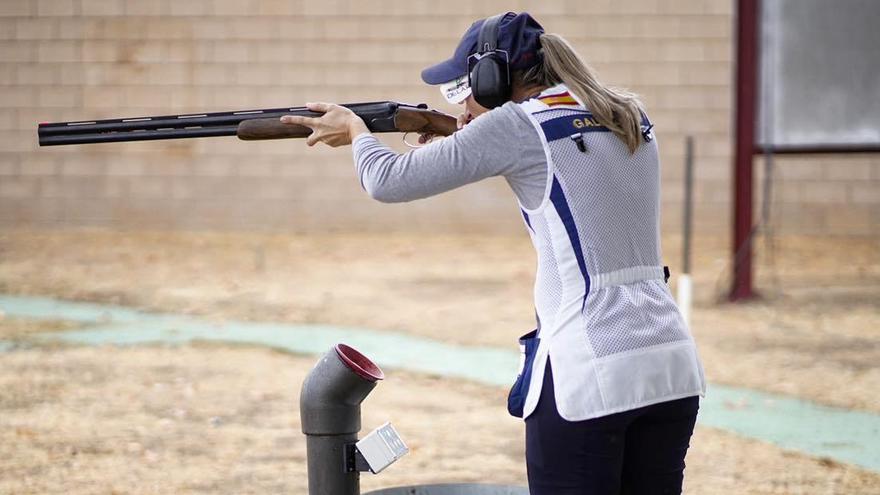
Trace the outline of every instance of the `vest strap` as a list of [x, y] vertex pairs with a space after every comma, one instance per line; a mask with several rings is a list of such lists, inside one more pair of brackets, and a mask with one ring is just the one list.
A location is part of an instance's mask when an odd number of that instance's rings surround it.
[[[547, 142], [550, 142], [591, 132], [612, 132], [608, 128], [600, 124], [591, 113], [584, 111], [576, 111], [576, 112], [565, 116], [553, 118], [543, 122], [540, 124], [546, 138]], [[643, 136], [645, 137], [645, 141], [650, 141], [652, 137], [651, 130], [654, 127], [643, 113], [641, 123]]]
[[610, 129], [599, 124], [591, 114], [586, 112], [578, 112], [578, 113], [561, 117], [553, 118], [541, 123], [541, 127], [545, 135], [547, 141], [550, 142], [565, 138], [569, 138], [574, 135], [578, 135], [589, 132], [610, 132]]
[[625, 285], [648, 280], [660, 279], [665, 281], [666, 277], [664, 267], [660, 266], [635, 266], [609, 272], [598, 274], [591, 274], [591, 289], [596, 289], [614, 286]]

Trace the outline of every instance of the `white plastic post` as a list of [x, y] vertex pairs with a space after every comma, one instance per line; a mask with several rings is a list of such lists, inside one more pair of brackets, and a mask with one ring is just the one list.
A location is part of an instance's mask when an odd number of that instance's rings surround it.
[[682, 242], [683, 246], [682, 253], [683, 260], [682, 271], [678, 278], [677, 293], [678, 304], [686, 325], [690, 327], [691, 317], [692, 292], [691, 269], [691, 241], [693, 190], [694, 148], [694, 140], [692, 136], [687, 136], [685, 144], [685, 170], [684, 185], [685, 193], [683, 213], [683, 237]]
[[679, 307], [686, 324], [690, 327], [690, 319], [692, 299], [692, 285], [691, 276], [688, 274], [682, 274], [678, 277], [677, 286], [677, 299]]

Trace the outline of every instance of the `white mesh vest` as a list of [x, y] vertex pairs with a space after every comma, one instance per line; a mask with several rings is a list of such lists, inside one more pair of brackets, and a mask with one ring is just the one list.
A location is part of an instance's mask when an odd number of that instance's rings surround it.
[[535, 288], [535, 302], [539, 328], [519, 380], [524, 401], [521, 414], [527, 418], [537, 405], [547, 360], [552, 362], [556, 404], [561, 417], [571, 421], [584, 420], [683, 397], [705, 394], [706, 383], [694, 342], [665, 282], [659, 247], [659, 160], [657, 146], [645, 117], [642, 128], [647, 138], [632, 155], [620, 139], [599, 124], [562, 84], [520, 104], [541, 136], [549, 168], [548, 180], [543, 202], [535, 209], [522, 208], [523, 216], [538, 258]]

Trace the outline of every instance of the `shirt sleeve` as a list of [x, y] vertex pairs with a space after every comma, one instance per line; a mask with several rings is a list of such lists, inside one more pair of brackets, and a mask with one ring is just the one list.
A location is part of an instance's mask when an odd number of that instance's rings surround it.
[[[382, 202], [406, 202], [431, 196], [493, 176], [505, 176], [509, 181], [519, 175], [535, 173], [524, 169], [530, 164], [523, 162], [522, 140], [539, 142], [540, 138], [532, 126], [523, 127], [523, 120], [514, 105], [508, 104], [481, 115], [451, 136], [403, 154], [396, 153], [370, 134], [364, 133], [356, 137], [353, 143], [354, 159], [361, 184], [370, 196]], [[523, 130], [533, 135], [522, 137]]]

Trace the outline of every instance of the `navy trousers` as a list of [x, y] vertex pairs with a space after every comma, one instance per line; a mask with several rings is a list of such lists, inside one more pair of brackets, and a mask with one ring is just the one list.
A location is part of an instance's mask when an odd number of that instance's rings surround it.
[[526, 419], [526, 455], [530, 495], [679, 495], [682, 489], [684, 461], [696, 420], [699, 403], [698, 395], [584, 421], [568, 422], [558, 415], [553, 392], [552, 372], [548, 364], [537, 409]]

